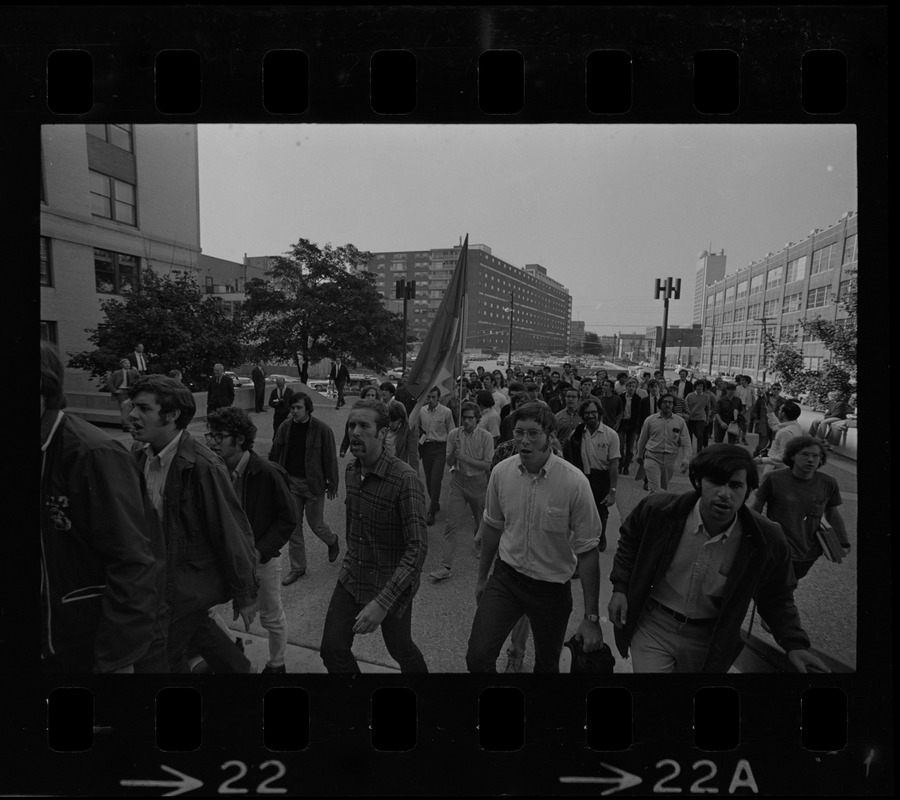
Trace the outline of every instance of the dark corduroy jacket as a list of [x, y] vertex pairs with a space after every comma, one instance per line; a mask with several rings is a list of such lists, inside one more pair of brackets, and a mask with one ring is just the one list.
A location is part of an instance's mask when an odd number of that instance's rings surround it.
[[[778, 644], [787, 651], [808, 648], [810, 643], [803, 629], [793, 596], [796, 585], [787, 542], [779, 525], [749, 509], [744, 505], [738, 513], [742, 531], [741, 544], [725, 586], [718, 619], [712, 631], [709, 651], [702, 672], [724, 673], [732, 666], [743, 646], [740, 630], [751, 600], [756, 600], [759, 612], [770, 627]], [[676, 552], [686, 521], [698, 498], [697, 492], [692, 491], [683, 494], [655, 493], [641, 501], [621, 525], [619, 542], [611, 574], [613, 591], [625, 593], [628, 603], [626, 624], [614, 633], [622, 657], [627, 657], [630, 642], [653, 586], [662, 580]]]

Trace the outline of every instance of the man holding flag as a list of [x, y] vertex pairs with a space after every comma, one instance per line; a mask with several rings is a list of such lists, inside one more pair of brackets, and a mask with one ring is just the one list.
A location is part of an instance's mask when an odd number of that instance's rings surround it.
[[466, 328], [467, 268], [468, 234], [461, 247], [455, 270], [404, 388], [418, 401], [410, 415], [410, 427], [418, 426], [422, 433], [420, 450], [430, 502], [426, 522], [431, 525], [437, 512], [444, 468], [447, 437], [454, 424], [449, 408], [438, 404], [442, 394], [449, 394], [457, 389], [456, 376], [458, 357], [463, 348]]

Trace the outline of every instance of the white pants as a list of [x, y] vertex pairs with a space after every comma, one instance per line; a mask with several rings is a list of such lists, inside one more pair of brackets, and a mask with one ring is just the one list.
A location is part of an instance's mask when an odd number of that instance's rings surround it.
[[287, 641], [287, 623], [281, 599], [281, 569], [280, 557], [276, 556], [264, 564], [257, 564], [257, 573], [259, 580], [258, 607], [261, 623], [268, 633], [269, 647], [269, 658], [267, 665], [274, 668], [281, 667], [284, 663]]

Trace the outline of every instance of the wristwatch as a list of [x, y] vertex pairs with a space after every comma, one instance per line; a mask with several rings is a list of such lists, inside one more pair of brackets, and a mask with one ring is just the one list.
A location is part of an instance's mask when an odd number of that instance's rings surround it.
[[585, 613], [584, 618], [592, 622], [597, 623], [599, 622], [599, 616], [596, 614], [586, 614]]

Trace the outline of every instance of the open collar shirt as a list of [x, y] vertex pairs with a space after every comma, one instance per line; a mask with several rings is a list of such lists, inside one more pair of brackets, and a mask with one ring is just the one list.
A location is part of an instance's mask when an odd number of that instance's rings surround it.
[[519, 457], [511, 457], [497, 464], [492, 471], [486, 494], [484, 519], [487, 524], [502, 531], [499, 546], [499, 556], [502, 561], [525, 576], [546, 582], [564, 583], [572, 577], [577, 566], [577, 554], [585, 553], [598, 546], [601, 524], [588, 479], [582, 472], [552, 452], [538, 474], [529, 473]]
[[145, 445], [145, 449], [147, 457], [144, 464], [144, 474], [147, 484], [148, 494], [161, 519], [163, 518], [163, 504], [164, 490], [169, 470], [177, 452], [184, 431], [180, 430], [176, 436], [155, 456], [149, 444]]
[[583, 469], [586, 475], [592, 470], [609, 471], [610, 460], [620, 458], [620, 448], [619, 437], [616, 431], [601, 422], [598, 426], [597, 430], [591, 433], [586, 424], [581, 441], [581, 456]]
[[730, 526], [716, 536], [710, 537], [706, 530], [700, 513], [698, 500], [687, 519], [674, 557], [662, 580], [651, 592], [650, 596], [667, 607], [691, 619], [708, 619], [718, 616], [726, 583], [740, 545], [742, 531], [740, 521], [736, 514]]
[[338, 580], [353, 596], [356, 604], [365, 605], [373, 600], [397, 618], [403, 616], [419, 586], [422, 567], [427, 553], [427, 539], [424, 490], [415, 469], [384, 451], [372, 470], [363, 476], [358, 458], [348, 465], [346, 471], [346, 533], [347, 549]]
[[454, 427], [452, 413], [448, 407], [439, 403], [433, 412], [427, 404], [422, 406], [420, 411], [419, 422], [420, 427], [425, 436], [425, 442], [446, 442], [450, 431]]
[[[462, 455], [474, 460], [491, 462], [494, 455], [494, 446], [493, 437], [486, 428], [475, 427], [471, 433], [467, 433], [461, 426], [450, 431], [446, 451], [448, 456], [454, 452], [457, 438], [460, 442], [460, 447]], [[480, 470], [469, 464], [457, 460], [456, 465], [451, 468], [451, 472], [462, 477], [476, 477], [487, 474], [488, 470]]]
[[645, 419], [641, 432], [637, 452], [640, 457], [651, 455], [661, 458], [674, 455], [684, 462], [690, 461], [692, 451], [690, 436], [684, 419], [680, 416], [673, 414], [666, 418], [659, 412]]

